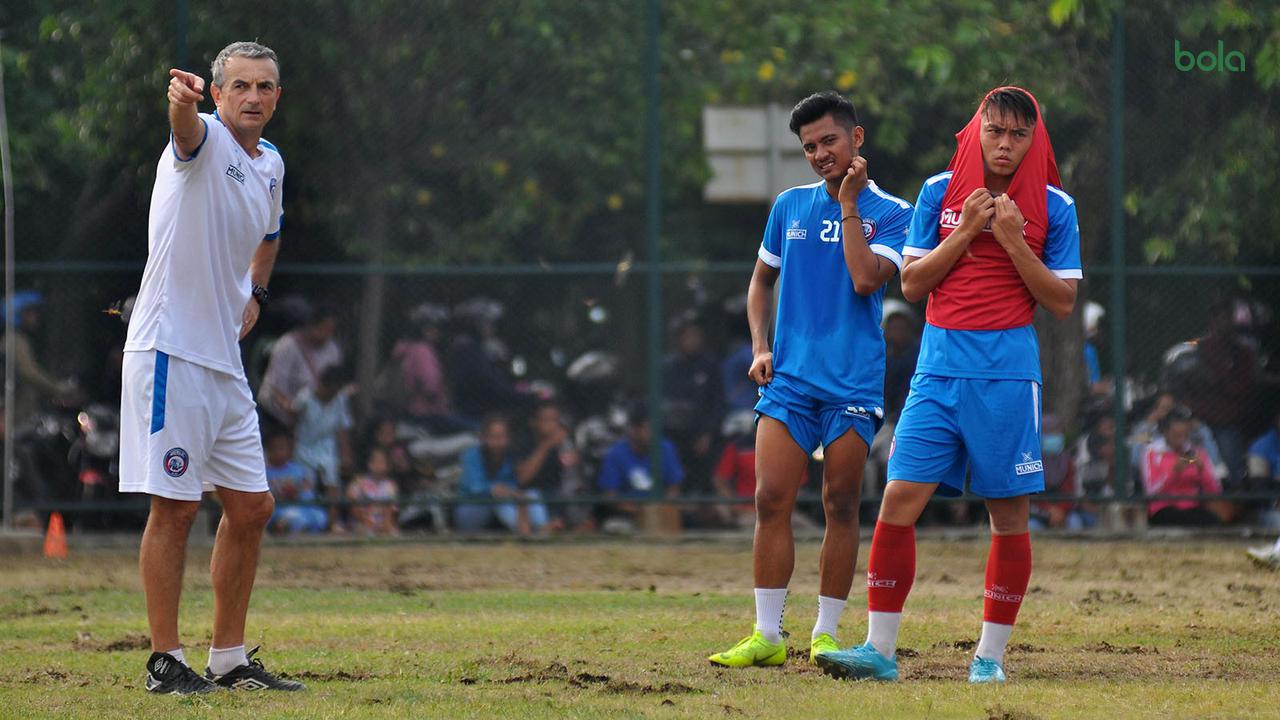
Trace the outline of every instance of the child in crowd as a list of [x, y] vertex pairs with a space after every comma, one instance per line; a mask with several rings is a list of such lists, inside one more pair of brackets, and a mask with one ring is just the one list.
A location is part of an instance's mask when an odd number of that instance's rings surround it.
[[390, 474], [390, 464], [385, 450], [375, 447], [369, 453], [366, 467], [367, 472], [356, 477], [349, 486], [347, 492], [348, 498], [361, 504], [352, 507], [351, 512], [356, 531], [365, 535], [399, 535], [396, 520], [398, 492], [396, 483]]
[[328, 523], [327, 514], [323, 508], [308, 503], [316, 501], [314, 474], [307, 468], [293, 459], [293, 439], [285, 432], [276, 432], [267, 436], [265, 444], [267, 482], [276, 504], [269, 528], [274, 533], [324, 532]]

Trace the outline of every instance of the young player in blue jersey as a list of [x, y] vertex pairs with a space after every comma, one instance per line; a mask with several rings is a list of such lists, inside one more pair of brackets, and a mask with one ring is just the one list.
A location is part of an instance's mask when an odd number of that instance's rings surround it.
[[[859, 536], [858, 512], [863, 468], [871, 440], [882, 423], [885, 349], [880, 323], [884, 284], [901, 268], [901, 255], [911, 215], [910, 204], [881, 190], [867, 175], [867, 161], [859, 153], [865, 137], [851, 102], [833, 91], [804, 98], [791, 112], [790, 126], [820, 182], [788, 189], [778, 196], [771, 211], [748, 292], [748, 313], [754, 357], [749, 374], [760, 387], [757, 438], [757, 521], [754, 544], [755, 632], [727, 651], [710, 656], [711, 663], [731, 667], [783, 664], [787, 654], [781, 631], [787, 587], [795, 565], [791, 520], [796, 498], [810, 454], [821, 445], [824, 456], [823, 489], [826, 530], [821, 553], [818, 619], [811, 636], [810, 661], [818, 654], [838, 649], [835, 638], [839, 616], [845, 604], [854, 574]], [[775, 284], [778, 295], [773, 347], [768, 344], [770, 311]]]
[[1040, 365], [1032, 314], [1039, 304], [1061, 320], [1071, 314], [1080, 277], [1079, 233], [1074, 200], [1062, 190], [1050, 142], [1036, 102], [1024, 89], [1003, 86], [989, 92], [966, 127], [957, 134], [957, 149], [947, 171], [929, 178], [921, 189], [904, 254], [902, 289], [907, 300], [929, 299], [919, 361], [893, 441], [886, 488], [868, 559], [868, 639], [862, 646], [820, 656], [819, 663], [830, 675], [852, 678], [897, 679], [896, 641], [902, 610], [915, 573], [914, 524], [933, 493], [960, 495], [968, 473], [970, 492], [986, 499], [992, 533], [984, 590], [984, 623], [968, 679], [975, 683], [1004, 682], [1003, 656], [1030, 577], [1029, 496], [1044, 489], [1040, 443]]

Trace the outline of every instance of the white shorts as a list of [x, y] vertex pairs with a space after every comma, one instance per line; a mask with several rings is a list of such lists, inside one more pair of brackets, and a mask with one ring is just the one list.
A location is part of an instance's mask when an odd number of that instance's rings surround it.
[[245, 380], [174, 357], [160, 351], [124, 352], [121, 413], [120, 491], [140, 492], [183, 501], [200, 501], [203, 492], [218, 486], [246, 492], [268, 492], [264, 458], [255, 403]]

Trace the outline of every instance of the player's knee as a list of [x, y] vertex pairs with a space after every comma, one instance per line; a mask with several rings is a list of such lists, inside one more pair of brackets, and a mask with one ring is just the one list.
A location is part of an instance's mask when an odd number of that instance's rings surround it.
[[765, 524], [783, 519], [789, 518], [792, 510], [793, 496], [789, 493], [784, 492], [760, 483], [756, 490], [755, 498], [758, 522]]
[[275, 506], [275, 501], [270, 493], [256, 493], [248, 498], [243, 498], [232, 507], [224, 507], [224, 513], [229, 523], [239, 528], [254, 530], [265, 528], [274, 512]]
[[823, 492], [823, 501], [825, 517], [828, 523], [845, 524], [856, 522], [858, 518], [858, 495], [854, 488], [850, 487], [832, 488], [827, 487]]
[[163, 526], [185, 532], [190, 529], [199, 512], [200, 502], [194, 502], [174, 500], [153, 495], [148, 523], [154, 526]]

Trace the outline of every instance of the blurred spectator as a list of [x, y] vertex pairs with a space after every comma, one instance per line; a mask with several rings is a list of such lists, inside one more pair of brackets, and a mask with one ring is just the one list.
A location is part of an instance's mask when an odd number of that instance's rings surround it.
[[426, 302], [408, 313], [413, 333], [397, 341], [392, 351], [390, 363], [379, 378], [376, 401], [385, 412], [417, 422], [433, 432], [448, 432], [463, 429], [452, 415], [444, 371], [439, 352], [443, 326], [449, 316], [446, 308]]
[[418, 479], [407, 445], [397, 437], [396, 424], [392, 418], [375, 418], [369, 426], [369, 435], [364, 445], [366, 453], [374, 449], [381, 449], [386, 455], [390, 475], [396, 482], [401, 495], [410, 495], [416, 488]]
[[[1273, 414], [1271, 427], [1252, 442], [1248, 450], [1248, 473], [1251, 489], [1275, 491], [1280, 488], [1280, 411]], [[1280, 526], [1280, 504], [1273, 503], [1271, 507], [1262, 514], [1262, 521], [1270, 527]]]
[[753, 410], [730, 413], [726, 419], [723, 434], [727, 439], [713, 475], [713, 483], [716, 495], [721, 498], [737, 500], [734, 504], [719, 504], [714, 507], [723, 524], [733, 527], [746, 528], [754, 525], [755, 517], [754, 497], [756, 484], [755, 465], [755, 419]]
[[1083, 355], [1086, 373], [1086, 381], [1090, 395], [1101, 396], [1110, 396], [1113, 392], [1112, 384], [1109, 379], [1104, 379], [1101, 373], [1100, 355], [1098, 347], [1104, 336], [1099, 333], [1100, 323], [1106, 312], [1100, 304], [1091, 301], [1086, 304], [1083, 310], [1084, 338]]
[[287, 424], [294, 409], [290, 403], [304, 390], [313, 388], [326, 369], [341, 365], [343, 358], [341, 350], [334, 339], [337, 323], [336, 311], [323, 306], [314, 310], [301, 327], [287, 333], [274, 343], [257, 398], [260, 406], [277, 421]]
[[523, 535], [542, 530], [548, 523], [546, 506], [537, 501], [542, 498], [536, 489], [527, 488], [516, 478], [514, 457], [512, 453], [509, 421], [502, 415], [490, 414], [481, 421], [481, 444], [467, 449], [461, 457], [462, 472], [458, 495], [464, 498], [514, 500], [523, 500], [532, 502], [510, 502], [495, 504], [458, 504], [454, 513], [456, 529], [463, 532], [474, 532], [490, 528], [495, 518], [505, 528]]
[[[1042, 419], [1042, 461], [1046, 494], [1075, 497], [1082, 494], [1074, 460], [1066, 450], [1063, 425], [1055, 415], [1045, 414]], [[1036, 501], [1032, 503], [1031, 524], [1032, 529], [1061, 528], [1076, 530], [1091, 527], [1096, 524], [1096, 516], [1082, 507], [1073, 499], [1051, 501]]]
[[905, 402], [920, 350], [921, 331], [914, 310], [904, 302], [888, 298], [883, 302], [882, 319], [886, 346], [885, 401], [886, 426], [894, 425], [899, 417]]
[[[635, 528], [644, 515], [643, 506], [635, 499], [656, 497], [655, 482], [650, 461], [651, 430], [647, 408], [639, 404], [633, 406], [628, 414], [626, 437], [613, 445], [604, 456], [597, 485], [604, 496], [618, 499], [601, 509], [605, 517], [604, 530], [609, 531], [627, 531]], [[685, 473], [679, 462], [675, 447], [670, 440], [663, 438], [661, 442], [662, 471], [665, 488], [660, 494], [670, 499], [678, 496]], [[656, 513], [655, 520], [670, 529], [677, 529], [673, 508]]]
[[266, 474], [269, 487], [276, 502], [275, 509], [269, 525], [272, 533], [322, 532], [327, 528], [328, 518], [326, 511], [321, 507], [311, 504], [317, 499], [314, 473], [293, 459], [293, 439], [285, 432], [276, 431], [267, 435], [265, 442]]
[[1257, 384], [1259, 368], [1256, 346], [1239, 332], [1235, 321], [1236, 301], [1229, 300], [1216, 303], [1210, 311], [1207, 335], [1195, 341], [1201, 372], [1188, 389], [1186, 401], [1196, 416], [1205, 422], [1212, 432], [1228, 472], [1226, 487], [1238, 490], [1246, 474], [1245, 441], [1244, 429]]
[[[517, 455], [518, 461], [515, 467], [515, 475], [520, 485], [538, 492], [543, 498], [554, 499], [574, 498], [582, 492], [581, 457], [572, 440], [558, 404], [552, 401], [544, 401], [537, 406], [529, 420], [528, 437]], [[580, 505], [552, 505], [548, 527], [553, 531], [567, 528], [588, 529], [590, 525], [590, 513]]]
[[1133, 488], [1121, 488], [1118, 494], [1115, 487], [1115, 419], [1109, 415], [1101, 415], [1095, 419], [1089, 430], [1081, 440], [1075, 463], [1080, 479], [1081, 493], [1087, 497], [1109, 497], [1117, 494], [1124, 495], [1131, 495]]
[[[295, 457], [315, 472], [328, 499], [341, 498], [344, 470], [352, 468], [352, 451], [350, 431], [354, 424], [349, 407], [348, 393], [343, 389], [346, 379], [345, 371], [336, 365], [322, 371], [315, 387], [303, 389], [290, 404], [295, 418], [294, 429], [296, 444]], [[338, 506], [332, 505], [329, 512], [331, 530], [337, 534], [345, 531]]]
[[[41, 367], [36, 357], [33, 345], [33, 337], [41, 328], [43, 298], [40, 293], [33, 291], [21, 291], [14, 294], [11, 307], [5, 308], [0, 300], [0, 312], [12, 312], [15, 348], [14, 353], [15, 379], [13, 415], [15, 427], [19, 429], [47, 402], [56, 400], [68, 402], [73, 401], [78, 393], [77, 385], [71, 380], [59, 380]], [[0, 338], [5, 328], [0, 324]], [[4, 346], [0, 345], [0, 356]]]
[[365, 472], [356, 476], [347, 489], [347, 497], [356, 503], [352, 506], [351, 511], [355, 531], [366, 536], [399, 534], [396, 518], [397, 513], [398, 487], [390, 472], [390, 463], [387, 454], [382, 448], [373, 447], [368, 454]]
[[450, 348], [447, 362], [448, 378], [457, 412], [472, 422], [491, 413], [500, 412], [518, 412], [523, 406], [526, 400], [516, 389], [504, 366], [507, 353], [505, 346], [496, 334], [496, 323], [503, 313], [502, 304], [487, 298], [475, 298], [459, 305], [453, 312], [458, 331]]
[[[1162, 419], [1178, 405], [1172, 394], [1165, 392], [1156, 396], [1143, 418], [1133, 426], [1129, 439], [1131, 467], [1140, 473], [1144, 456], [1147, 448], [1160, 434], [1159, 425]], [[1227, 477], [1227, 469], [1221, 458], [1212, 432], [1199, 420], [1192, 416], [1190, 431], [1193, 444], [1204, 449], [1209, 456], [1214, 473], [1220, 482]]]
[[[1207, 452], [1191, 441], [1191, 414], [1186, 408], [1176, 407], [1161, 418], [1159, 426], [1161, 436], [1151, 443], [1144, 454], [1142, 475], [1146, 495], [1213, 495], [1221, 493], [1221, 486], [1212, 469]], [[1153, 525], [1211, 525], [1230, 520], [1230, 508], [1222, 502], [1191, 498], [1180, 500], [1156, 500], [1148, 504], [1149, 522]]]
[[725, 358], [721, 364], [721, 378], [725, 396], [725, 413], [732, 413], [736, 411], [752, 411], [759, 398], [759, 389], [755, 382], [747, 375], [754, 357], [751, 347], [749, 326], [746, 319], [746, 293], [727, 299], [724, 304], [727, 325], [731, 330], [732, 337], [727, 350]]
[[688, 491], [698, 493], [710, 492], [714, 458], [712, 454], [713, 444], [720, 426], [724, 396], [719, 367], [712, 355], [705, 350], [705, 332], [698, 315], [688, 311], [673, 322], [675, 351], [664, 360], [664, 428], [676, 445], [678, 453], [690, 482]]

